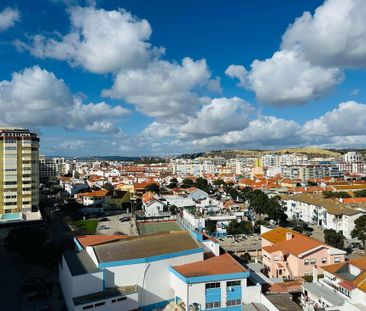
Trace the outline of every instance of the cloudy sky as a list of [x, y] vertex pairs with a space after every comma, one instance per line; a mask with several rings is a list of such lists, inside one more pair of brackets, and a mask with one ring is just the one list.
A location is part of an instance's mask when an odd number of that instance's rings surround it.
[[247, 1], [235, 0], [223, 2], [219, 0], [128, 0], [124, 1], [100, 0], [2, 0], [0, 4], [0, 124], [19, 126], [32, 129], [40, 135], [42, 152], [48, 155], [82, 156], [89, 155], [130, 155], [167, 154], [238, 148], [271, 148], [300, 146], [341, 147], [366, 147], [366, 97], [364, 85], [366, 80], [366, 2], [362, 0], [265, 0]]

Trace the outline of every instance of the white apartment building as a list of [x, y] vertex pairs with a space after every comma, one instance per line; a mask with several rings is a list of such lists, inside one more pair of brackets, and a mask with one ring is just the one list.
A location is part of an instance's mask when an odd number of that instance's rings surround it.
[[41, 216], [38, 210], [39, 200], [39, 139], [37, 135], [25, 129], [17, 128], [0, 128], [0, 221], [32, 220], [36, 219], [40, 219]]
[[46, 156], [40, 154], [39, 159], [39, 176], [41, 180], [46, 179], [52, 178], [56, 178], [58, 176], [65, 174], [65, 159], [63, 158], [46, 158]]
[[343, 177], [343, 175], [336, 164], [325, 163], [323, 164], [301, 165], [285, 165], [281, 166], [281, 174], [284, 178], [293, 179], [300, 179], [304, 181], [311, 179], [320, 179], [326, 177], [330, 177], [339, 178]]
[[310, 194], [306, 193], [303, 194], [294, 195], [282, 197], [286, 207], [286, 214], [290, 220], [294, 220], [298, 219], [310, 224], [315, 224], [325, 229], [333, 229], [338, 232], [342, 231], [343, 235], [348, 239], [351, 239], [351, 233], [354, 228], [354, 221], [363, 215], [366, 215], [366, 210], [356, 204], [345, 204], [336, 200], [328, 199], [323, 199], [321, 193], [315, 194]]

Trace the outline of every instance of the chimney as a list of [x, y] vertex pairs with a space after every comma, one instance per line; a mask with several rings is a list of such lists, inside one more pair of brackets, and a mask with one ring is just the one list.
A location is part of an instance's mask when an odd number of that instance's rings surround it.
[[313, 283], [317, 283], [318, 281], [318, 274], [317, 265], [314, 265], [313, 268]]
[[293, 236], [291, 232], [287, 232], [286, 235], [286, 240], [290, 240], [294, 237]]

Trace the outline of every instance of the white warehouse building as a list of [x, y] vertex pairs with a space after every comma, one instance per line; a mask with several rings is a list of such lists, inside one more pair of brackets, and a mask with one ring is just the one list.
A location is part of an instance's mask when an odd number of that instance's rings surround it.
[[[237, 311], [242, 310], [243, 302], [248, 302], [247, 291], [247, 280], [249, 273], [232, 257], [221, 249], [217, 241], [199, 232], [183, 232], [166, 232], [143, 236], [133, 237], [109, 237], [95, 236], [90, 239], [88, 243], [83, 242], [83, 237], [75, 238], [77, 250], [64, 253], [60, 267], [60, 283], [68, 310], [141, 310], [146, 311], [163, 309], [169, 304], [173, 310], [190, 310], [194, 307], [203, 310], [215, 309]], [[256, 296], [260, 296], [260, 287], [251, 287], [251, 292], [258, 292]]]

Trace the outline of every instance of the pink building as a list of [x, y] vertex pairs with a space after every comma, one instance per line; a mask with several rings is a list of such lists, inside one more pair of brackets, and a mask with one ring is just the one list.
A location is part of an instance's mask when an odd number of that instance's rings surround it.
[[280, 277], [287, 278], [300, 277], [308, 275], [312, 275], [313, 266], [323, 266], [336, 263], [344, 262], [346, 252], [328, 245], [315, 239], [286, 228], [278, 227], [261, 235], [262, 239], [262, 249], [263, 263], [269, 276], [276, 278]]

